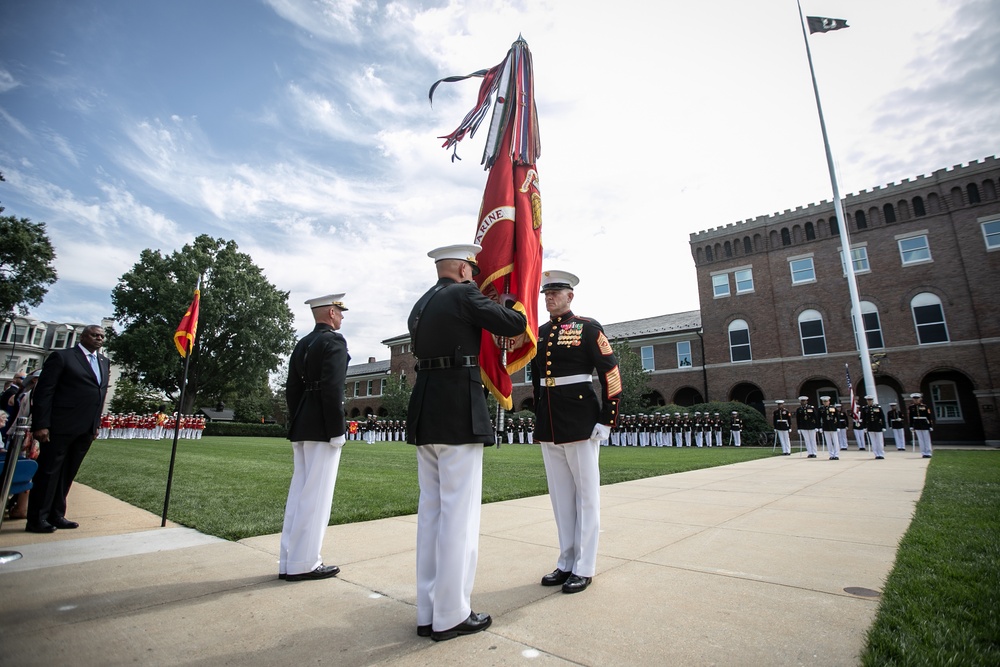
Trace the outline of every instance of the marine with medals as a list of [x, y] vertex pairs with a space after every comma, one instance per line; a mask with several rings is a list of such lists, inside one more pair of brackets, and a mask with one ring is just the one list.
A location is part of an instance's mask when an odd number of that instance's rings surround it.
[[[539, 327], [537, 354], [532, 361], [532, 379], [537, 421], [535, 437], [541, 444], [550, 496], [556, 521], [560, 553], [555, 570], [542, 578], [542, 586], [562, 586], [563, 593], [574, 593], [586, 590], [595, 574], [600, 527], [600, 497], [599, 442], [608, 437], [610, 429], [617, 421], [622, 386], [617, 359], [601, 325], [597, 321], [575, 315], [570, 309], [578, 277], [565, 271], [544, 271], [541, 286], [550, 320]], [[595, 370], [602, 389], [600, 398], [594, 390], [591, 378]]]

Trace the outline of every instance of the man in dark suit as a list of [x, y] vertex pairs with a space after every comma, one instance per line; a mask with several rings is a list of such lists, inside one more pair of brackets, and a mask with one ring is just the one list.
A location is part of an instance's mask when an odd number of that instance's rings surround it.
[[524, 333], [527, 325], [526, 316], [486, 298], [470, 279], [479, 271], [475, 256], [482, 249], [477, 245], [456, 245], [437, 249], [427, 254], [436, 261], [438, 282], [417, 301], [409, 317], [408, 326], [417, 362], [417, 376], [407, 412], [407, 443], [417, 445], [417, 466], [420, 491], [416, 549], [418, 634], [440, 641], [485, 630], [492, 622], [491, 616], [471, 610], [471, 594], [477, 566], [484, 445], [496, 443], [478, 362], [482, 331], [509, 337]]
[[315, 323], [314, 330], [298, 342], [290, 358], [286, 394], [288, 412], [290, 416], [288, 437], [292, 442], [294, 468], [285, 510], [279, 553], [279, 578], [289, 581], [324, 579], [339, 574], [339, 567], [322, 563], [321, 550], [330, 513], [342, 450], [346, 438], [347, 426], [344, 408], [346, 374], [350, 358], [345, 338], [338, 332], [347, 309], [343, 302], [344, 294], [332, 294], [305, 301], [311, 308]]
[[[579, 593], [589, 586], [595, 573], [600, 527], [600, 496], [599, 443], [606, 438], [617, 421], [622, 385], [617, 359], [601, 325], [597, 321], [575, 315], [570, 308], [578, 277], [566, 271], [544, 271], [541, 286], [550, 320], [539, 327], [536, 355], [532, 361], [533, 397], [537, 412], [536, 438], [541, 444], [550, 498], [555, 518], [560, 552], [554, 571], [542, 577], [542, 586], [560, 586], [563, 593]], [[600, 397], [593, 389], [592, 376], [595, 370], [602, 389]]]
[[41, 375], [33, 394], [31, 427], [34, 439], [40, 444], [40, 453], [29, 501], [26, 531], [38, 533], [50, 533], [58, 529], [75, 529], [79, 524], [65, 518], [67, 494], [84, 458], [97, 434], [108, 387], [109, 359], [99, 353], [105, 338], [103, 327], [89, 324], [82, 332], [77, 347], [53, 352], [44, 362]]

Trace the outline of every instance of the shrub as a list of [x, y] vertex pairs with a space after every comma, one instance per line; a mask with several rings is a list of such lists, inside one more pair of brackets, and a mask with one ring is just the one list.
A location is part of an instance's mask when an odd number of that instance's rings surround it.
[[283, 438], [287, 436], [287, 430], [285, 426], [280, 424], [272, 424], [229, 422], [221, 422], [217, 421], [207, 423], [203, 436], [233, 436], [256, 437], [276, 437]]

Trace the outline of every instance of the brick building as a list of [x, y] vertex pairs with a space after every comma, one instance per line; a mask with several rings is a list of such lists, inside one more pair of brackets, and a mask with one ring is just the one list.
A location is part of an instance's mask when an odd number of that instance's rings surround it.
[[[919, 390], [937, 413], [936, 441], [985, 441], [1000, 445], [1000, 293], [995, 284], [1000, 274], [1000, 163], [993, 157], [846, 196], [844, 206], [879, 403], [906, 403], [905, 396]], [[845, 363], [859, 396], [866, 394], [853, 331], [850, 301], [833, 203], [826, 201], [689, 235], [699, 288], [700, 310], [604, 325], [610, 339], [627, 338], [650, 374], [650, 403], [689, 405], [709, 400], [736, 400], [770, 413], [778, 398], [793, 403], [798, 395], [847, 397]], [[408, 334], [383, 341], [390, 349], [389, 373], [411, 375], [414, 362]], [[514, 409], [531, 409], [531, 387], [524, 369], [514, 375]]]

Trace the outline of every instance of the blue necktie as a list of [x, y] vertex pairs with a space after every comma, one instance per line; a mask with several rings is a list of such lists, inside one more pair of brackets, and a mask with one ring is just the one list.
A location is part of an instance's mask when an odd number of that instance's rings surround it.
[[98, 360], [96, 353], [90, 353], [88, 356], [90, 360], [90, 364], [99, 384], [101, 381], [101, 375], [100, 368]]

